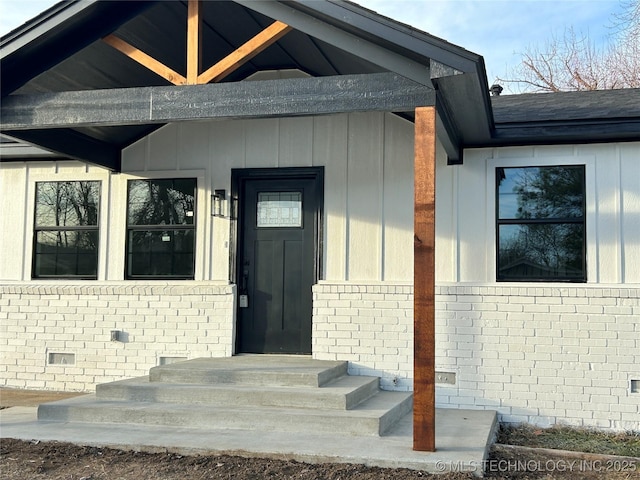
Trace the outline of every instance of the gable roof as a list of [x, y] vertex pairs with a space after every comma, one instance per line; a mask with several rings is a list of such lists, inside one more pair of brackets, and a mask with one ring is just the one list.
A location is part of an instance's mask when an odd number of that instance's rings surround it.
[[[586, 125], [581, 117], [591, 115], [588, 107], [573, 109], [570, 97], [559, 93], [545, 98], [553, 108], [542, 109], [537, 101], [526, 96], [489, 97], [483, 57], [350, 2], [335, 0], [260, 1], [231, 0], [202, 2], [202, 68], [210, 66], [278, 19], [294, 29], [220, 81], [231, 85], [264, 70], [298, 69], [313, 77], [330, 78], [391, 73], [402, 76], [370, 77], [387, 82], [386, 88], [423, 90], [415, 99], [424, 98], [427, 91], [438, 108], [438, 133], [450, 157], [455, 157], [463, 147], [508, 144], [575, 141], [586, 138], [608, 141], [626, 139], [640, 132], [632, 113], [624, 119], [625, 125], [632, 125], [622, 137], [613, 126], [603, 134], [598, 130], [606, 119], [599, 118]], [[37, 125], [34, 119], [50, 107], [56, 92], [79, 92], [63, 98], [87, 101], [82, 92], [121, 92], [130, 91], [139, 96], [130, 101], [141, 103], [142, 87], [166, 87], [169, 82], [102, 41], [103, 37], [113, 33], [179, 73], [186, 70], [187, 0], [163, 1], [159, 0], [107, 2], [96, 0], [72, 0], [58, 3], [29, 22], [0, 39], [0, 65], [2, 69], [3, 133], [63, 154], [115, 168], [122, 149], [161, 126], [163, 122], [142, 120], [126, 121], [119, 117], [114, 122], [92, 119], [85, 122], [61, 120], [60, 128]], [[629, 91], [623, 94], [601, 94], [613, 111], [628, 100]], [[537, 121], [541, 111], [554, 112], [572, 116], [559, 125], [556, 117]], [[200, 98], [218, 94], [221, 89], [207, 89]], [[292, 93], [302, 85], [305, 89], [314, 84], [291, 83]], [[118, 109], [112, 104], [96, 104], [96, 108]], [[253, 89], [254, 95], [261, 95], [265, 90]], [[411, 110], [399, 109], [411, 118]], [[55, 106], [64, 112], [65, 103]], [[400, 77], [408, 80], [395, 83]]]
[[[394, 72], [432, 91], [436, 85], [451, 117], [445, 121], [456, 129], [455, 143], [477, 141], [488, 135], [492, 127], [483, 58], [438, 38], [379, 15], [356, 4], [342, 1], [280, 1], [258, 2], [234, 0], [230, 1], [204, 1], [202, 9], [202, 63], [203, 67], [213, 64], [278, 19], [293, 27], [292, 31], [223, 79], [223, 83], [238, 82], [262, 70], [298, 69], [314, 77], [323, 77]], [[80, 91], [167, 85], [167, 81], [100, 40], [107, 35], [113, 33], [178, 72], [185, 71], [187, 1], [103, 2], [95, 0], [75, 0], [58, 4], [0, 40], [0, 57], [2, 64], [2, 96], [31, 95], [44, 92]], [[61, 132], [86, 141], [88, 149], [97, 144], [121, 149], [157, 128], [158, 124], [120, 126], [77, 126]], [[60, 148], [51, 134], [34, 127], [20, 132], [6, 129], [2, 132], [54, 149]]]

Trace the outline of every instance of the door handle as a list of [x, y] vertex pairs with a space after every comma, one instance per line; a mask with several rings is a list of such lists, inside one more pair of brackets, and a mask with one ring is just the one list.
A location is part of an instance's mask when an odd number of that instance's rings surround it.
[[249, 267], [248, 269], [249, 262], [245, 260], [245, 265], [243, 269], [243, 273], [241, 282], [241, 286], [239, 298], [239, 308], [248, 308], [248, 283]]

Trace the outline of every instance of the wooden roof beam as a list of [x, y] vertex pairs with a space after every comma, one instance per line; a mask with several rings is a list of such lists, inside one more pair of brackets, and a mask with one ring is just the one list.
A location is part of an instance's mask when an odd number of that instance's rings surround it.
[[193, 85], [198, 83], [198, 76], [200, 71], [201, 61], [201, 16], [202, 4], [201, 0], [189, 0], [188, 5], [187, 34], [187, 83]]
[[435, 105], [435, 91], [399, 75], [387, 72], [374, 74], [300, 78], [249, 82], [228, 82], [201, 85], [149, 87], [16, 95], [5, 97], [0, 108], [0, 131], [75, 128], [92, 126], [147, 125], [180, 121], [231, 118], [260, 118], [327, 114], [362, 111], [406, 112], [414, 110], [416, 105]]
[[127, 56], [175, 85], [183, 85], [187, 83], [187, 79], [183, 76], [173, 70], [157, 60], [125, 41], [112, 34], [103, 38], [103, 41]]
[[112, 34], [104, 37], [103, 41], [132, 59], [175, 85], [194, 85], [220, 81], [234, 71], [287, 34], [293, 28], [282, 22], [276, 21], [204, 72], [200, 74], [201, 60], [201, 30], [202, 0], [189, 0], [188, 5], [187, 30], [187, 45], [186, 58], [187, 72], [185, 77], [170, 68], [122, 39]]
[[255, 56], [277, 41], [289, 32], [293, 28], [282, 22], [276, 21], [223, 59], [198, 76], [198, 83], [201, 84], [219, 81], [234, 71]]

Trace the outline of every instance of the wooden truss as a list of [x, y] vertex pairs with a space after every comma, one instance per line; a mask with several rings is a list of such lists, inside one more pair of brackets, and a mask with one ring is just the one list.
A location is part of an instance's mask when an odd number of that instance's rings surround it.
[[290, 31], [291, 27], [281, 21], [276, 21], [231, 53], [203, 72], [200, 72], [202, 47], [200, 34], [202, 5], [202, 0], [189, 0], [188, 5], [187, 32], [187, 68], [186, 77], [177, 72], [120, 38], [112, 34], [105, 37], [103, 41], [142, 65], [175, 85], [194, 85], [218, 82], [255, 56], [276, 42]]

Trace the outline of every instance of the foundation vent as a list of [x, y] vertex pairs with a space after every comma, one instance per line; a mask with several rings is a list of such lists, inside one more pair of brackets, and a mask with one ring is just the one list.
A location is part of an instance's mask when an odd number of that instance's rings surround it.
[[75, 354], [69, 353], [49, 352], [47, 360], [48, 365], [68, 365], [70, 366], [75, 365]]
[[451, 372], [436, 372], [436, 383], [439, 384], [446, 384], [455, 385], [456, 381], [456, 374]]

